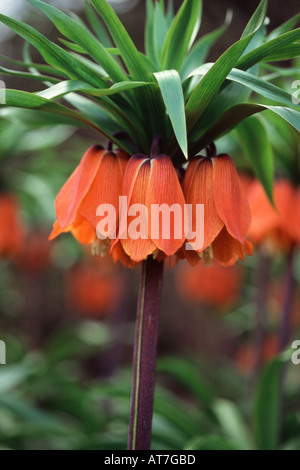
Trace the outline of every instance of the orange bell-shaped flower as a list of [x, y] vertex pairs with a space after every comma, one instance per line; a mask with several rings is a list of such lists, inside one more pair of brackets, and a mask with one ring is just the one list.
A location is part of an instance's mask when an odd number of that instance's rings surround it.
[[[118, 150], [114, 151], [104, 150], [100, 147], [95, 145], [88, 149], [84, 155], [80, 163], [61, 189], [56, 199], [55, 204], [57, 221], [55, 222], [53, 230], [50, 236], [50, 240], [54, 238], [62, 232], [71, 232], [78, 241], [83, 244], [93, 243], [96, 239], [96, 228], [99, 221], [97, 214], [97, 209], [100, 204], [110, 204], [116, 209], [116, 224], [118, 220], [119, 197], [121, 193], [123, 177], [128, 158], [122, 151]], [[106, 252], [108, 245], [108, 241], [98, 239], [97, 243], [100, 249]]]
[[184, 255], [193, 265], [199, 261], [199, 256], [208, 259], [214, 258], [224, 265], [233, 265], [238, 258], [245, 259], [245, 253], [252, 254], [252, 245], [245, 237], [251, 222], [251, 215], [248, 200], [232, 160], [227, 154], [222, 154], [215, 157], [196, 158], [188, 165], [183, 185], [186, 203], [192, 205], [192, 227], [195, 231], [196, 209], [196, 204], [204, 204], [203, 247], [197, 251], [185, 250]]
[[123, 194], [127, 199], [127, 205], [124, 209], [121, 219], [118, 238], [112, 249], [112, 253], [118, 250], [121, 258], [125, 254], [135, 263], [139, 262], [152, 255], [158, 259], [171, 256], [181, 247], [185, 240], [183, 223], [184, 205], [185, 201], [176, 171], [170, 159], [167, 155], [162, 154], [152, 158], [142, 155], [135, 155], [131, 157], [126, 168], [123, 185]]

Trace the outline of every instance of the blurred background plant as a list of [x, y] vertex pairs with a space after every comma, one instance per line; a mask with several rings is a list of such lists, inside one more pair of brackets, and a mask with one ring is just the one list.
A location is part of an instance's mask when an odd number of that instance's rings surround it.
[[[49, 115], [5, 109], [0, 115], [0, 204], [1, 218], [0, 241], [0, 339], [7, 343], [7, 366], [0, 366], [0, 449], [126, 449], [131, 380], [130, 369], [138, 269], [129, 277], [121, 266], [94, 259], [68, 235], [50, 244], [46, 241], [55, 217], [53, 202], [58, 191], [90, 143], [90, 130], [75, 130], [70, 120], [58, 125]], [[300, 449], [300, 391], [299, 366], [291, 364], [291, 351], [278, 355], [286, 287], [283, 280], [287, 256], [286, 243], [272, 244], [252, 235], [258, 245], [255, 256], [227, 271], [226, 282], [222, 276], [223, 268], [218, 266], [190, 268], [182, 262], [175, 270], [166, 273], [159, 341], [158, 382], [155, 398], [152, 449]], [[244, 176], [245, 186], [254, 208], [269, 205], [272, 224], [263, 231], [268, 240], [283, 228], [291, 239], [288, 223], [280, 218], [263, 192], [256, 206], [253, 187], [259, 185], [252, 172], [250, 162], [256, 161], [260, 178], [271, 191], [273, 177], [285, 179], [291, 187], [300, 183], [299, 134], [268, 111], [263, 117], [249, 119], [228, 135], [218, 140], [216, 144], [230, 154]], [[238, 37], [240, 25], [258, 3], [218, 2], [219, 8], [207, 1], [203, 14], [204, 34], [219, 24], [221, 28], [206, 38], [208, 60], [212, 60], [230, 43]], [[297, 238], [293, 238], [293, 292], [289, 318], [289, 344], [300, 337], [300, 309], [299, 305], [300, 261]], [[143, 35], [143, 23], [137, 20], [144, 14], [144, 2], [115, 2], [125, 13], [121, 17], [139, 45]], [[262, 70], [275, 83], [291, 91], [291, 82], [299, 78], [299, 61], [281, 70], [274, 66]], [[275, 28], [299, 10], [298, 2], [290, 2], [285, 11], [274, 0], [269, 13]], [[1, 50], [21, 61], [22, 43], [13, 35], [3, 36]], [[287, 369], [283, 412], [279, 388], [284, 363]], [[233, 6], [235, 14], [230, 29], [223, 26], [227, 6]], [[31, 24], [42, 21], [40, 15], [32, 16], [33, 9], [22, 10], [22, 19], [28, 14]], [[69, 8], [83, 18], [82, 2], [70, 2]], [[22, 77], [5, 77], [5, 83], [19, 86]], [[5, 4], [1, 2], [0, 12], [15, 16]], [[8, 234], [2, 235], [4, 227], [10, 227]], [[52, 29], [48, 32], [55, 38], [56, 32]], [[9, 2], [15, 7], [23, 2]], [[35, 87], [26, 83], [30, 92]], [[223, 32], [224, 37], [215, 44]]]

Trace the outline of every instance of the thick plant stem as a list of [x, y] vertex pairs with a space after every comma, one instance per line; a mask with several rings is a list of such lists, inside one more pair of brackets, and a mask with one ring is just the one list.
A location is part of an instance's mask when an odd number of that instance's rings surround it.
[[156, 355], [157, 345], [159, 315], [162, 285], [163, 269], [163, 263], [155, 260], [150, 256], [147, 260], [143, 262], [142, 268], [136, 324], [135, 339], [133, 361], [133, 375], [130, 418], [129, 436], [128, 445], [128, 450], [149, 450], [151, 443], [151, 437], [153, 405], [155, 382]]
[[294, 294], [295, 284], [293, 273], [294, 269], [295, 247], [294, 245], [290, 251], [288, 257], [286, 267], [285, 277], [284, 282], [284, 294], [282, 314], [282, 320], [279, 335], [278, 348], [279, 352], [284, 351], [288, 345], [290, 339], [292, 322], [292, 318], [293, 298]]

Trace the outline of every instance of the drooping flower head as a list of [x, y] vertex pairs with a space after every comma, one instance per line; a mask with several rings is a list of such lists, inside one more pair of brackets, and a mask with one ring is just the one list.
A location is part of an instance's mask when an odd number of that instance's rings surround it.
[[[184, 197], [176, 171], [170, 158], [166, 155], [162, 154], [152, 158], [139, 154], [131, 157], [125, 171], [122, 194], [126, 199], [127, 204], [122, 215], [118, 238], [111, 251], [120, 250], [120, 244], [124, 251], [133, 262], [139, 262], [145, 259], [150, 255], [160, 259], [174, 255], [183, 244], [185, 239], [184, 235], [182, 215], [184, 211]], [[170, 223], [164, 226], [163, 210], [166, 210], [166, 218]]]
[[[71, 232], [78, 241], [83, 244], [89, 244], [95, 242], [96, 238], [96, 229], [99, 219], [97, 216], [97, 207], [101, 204], [112, 204], [118, 212], [119, 202], [119, 195], [121, 194], [123, 177], [128, 157], [126, 154], [118, 150], [114, 151], [104, 150], [100, 147], [95, 145], [89, 148], [83, 157], [80, 163], [61, 189], [55, 201], [55, 205], [57, 221], [55, 222], [53, 230], [50, 236], [50, 240], [54, 238], [62, 232]], [[98, 238], [98, 248], [106, 253], [108, 246], [107, 240], [102, 240], [102, 244]], [[118, 213], [116, 219], [118, 222]]]
[[214, 258], [224, 265], [233, 265], [238, 258], [245, 259], [245, 253], [251, 254], [252, 250], [251, 244], [245, 237], [250, 225], [251, 219], [249, 204], [232, 159], [226, 154], [221, 154], [213, 157], [201, 157], [193, 159], [187, 169], [183, 186], [186, 203], [192, 205], [192, 220], [193, 230], [195, 230], [196, 210], [197, 204], [204, 204], [204, 234], [203, 245], [201, 249], [193, 251], [186, 250], [184, 256], [194, 265], [199, 261], [199, 257]]

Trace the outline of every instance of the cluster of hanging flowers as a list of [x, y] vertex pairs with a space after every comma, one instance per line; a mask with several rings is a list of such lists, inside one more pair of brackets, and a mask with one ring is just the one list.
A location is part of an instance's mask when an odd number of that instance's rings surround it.
[[[251, 215], [248, 200], [233, 162], [227, 154], [217, 155], [212, 145], [206, 157], [201, 156], [193, 158], [184, 168], [176, 169], [173, 164], [171, 158], [163, 153], [156, 152], [150, 156], [139, 154], [130, 157], [120, 150], [106, 150], [98, 146], [91, 146], [84, 155], [80, 163], [58, 194], [55, 204], [57, 218], [50, 239], [54, 238], [62, 232], [70, 232], [81, 244], [93, 244], [93, 250], [103, 256], [109, 252], [115, 260], [119, 260], [127, 267], [133, 266], [151, 256], [158, 260], [169, 258], [175, 260], [186, 258], [193, 266], [203, 259], [209, 264], [214, 259], [224, 265], [232, 265], [240, 258], [244, 260], [246, 254], [252, 254], [252, 244], [245, 238], [251, 222]], [[172, 208], [175, 204], [184, 213], [185, 205], [189, 205], [192, 233], [195, 238], [197, 205], [203, 205], [204, 209], [203, 228], [203, 243], [200, 249], [193, 245], [193, 240], [187, 240], [182, 217], [180, 230], [171, 222], [168, 237], [164, 236], [161, 227], [153, 233], [150, 221], [153, 208], [162, 205]], [[149, 216], [146, 222], [146, 236], [129, 236], [128, 227], [135, 221], [136, 211], [131, 210], [139, 205], [145, 207]], [[96, 209], [103, 204], [110, 204], [115, 208], [116, 224], [110, 231], [99, 228], [100, 212]], [[121, 217], [119, 207], [120, 195], [126, 200], [125, 210]], [[186, 248], [188, 242], [192, 248]]]

